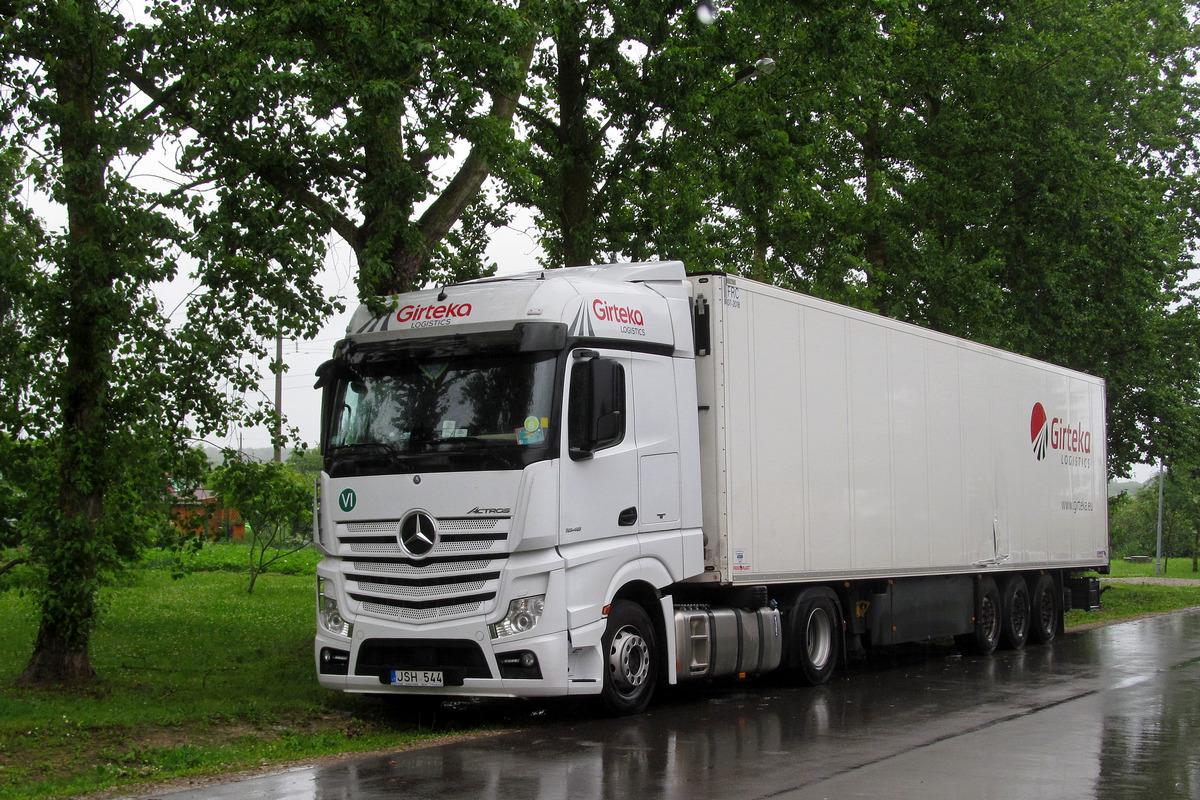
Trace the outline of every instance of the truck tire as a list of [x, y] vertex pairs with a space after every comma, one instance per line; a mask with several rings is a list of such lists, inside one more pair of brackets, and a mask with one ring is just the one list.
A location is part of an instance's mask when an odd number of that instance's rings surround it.
[[1006, 576], [1000, 587], [1001, 633], [1000, 647], [1016, 650], [1024, 647], [1030, 631], [1031, 619], [1029, 591], [1023, 576], [1019, 574]]
[[605, 666], [601, 700], [607, 711], [614, 716], [623, 716], [641, 713], [647, 706], [655, 689], [660, 669], [660, 654], [653, 624], [644, 609], [632, 601], [618, 600], [611, 605], [606, 629], [602, 638]]
[[830, 597], [823, 595], [814, 595], [806, 598], [802, 596], [797, 603], [792, 632], [792, 644], [796, 649], [796, 663], [799, 675], [804, 683], [813, 686], [823, 685], [831, 679], [836, 669], [842, 634], [842, 625], [836, 602]]
[[974, 615], [974, 628], [972, 632], [955, 636], [956, 645], [964, 654], [985, 655], [993, 653], [1000, 642], [1002, 625], [1002, 615], [999, 591], [995, 582], [991, 577], [981, 577], [976, 588]]
[[1029, 637], [1035, 644], [1046, 644], [1054, 640], [1057, 634], [1060, 614], [1060, 599], [1053, 577], [1047, 573], [1042, 573], [1034, 583], [1031, 595], [1031, 623]]

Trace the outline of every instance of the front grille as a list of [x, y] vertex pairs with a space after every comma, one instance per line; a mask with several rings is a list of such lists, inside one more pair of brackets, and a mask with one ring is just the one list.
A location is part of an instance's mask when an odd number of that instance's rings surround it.
[[337, 525], [338, 553], [343, 559], [347, 595], [361, 604], [361, 611], [375, 616], [417, 622], [440, 620], [488, 611], [498, 592], [501, 567], [508, 555], [507, 542], [511, 518], [506, 517], [449, 517], [436, 520], [438, 536], [435, 546], [424, 556], [414, 557], [402, 548], [400, 542], [400, 520], [389, 520], [345, 523]]
[[377, 675], [381, 682], [388, 682], [391, 670], [442, 670], [447, 685], [461, 685], [464, 678], [492, 678], [491, 673], [482, 650], [477, 643], [467, 640], [434, 640], [418, 639], [406, 640], [384, 639], [368, 639], [360, 646], [354, 672], [361, 676]]
[[443, 530], [493, 530], [503, 521], [508, 518], [490, 518], [468, 517], [466, 518], [442, 518], [438, 520], [439, 527]]
[[361, 608], [364, 612], [380, 617], [388, 617], [409, 622], [425, 622], [451, 618], [480, 612], [483, 606], [482, 602], [463, 603], [435, 608], [402, 608], [369, 602], [364, 602]]
[[[439, 535], [438, 543], [428, 555], [434, 557], [466, 552], [502, 552], [508, 536], [508, 517], [491, 518], [446, 518], [437, 520]], [[338, 526], [338, 542], [345, 555], [361, 554], [406, 556], [399, 543], [399, 520], [348, 523]]]
[[[497, 567], [504, 560], [488, 556], [482, 557], [465, 557], [428, 560], [372, 558], [368, 559], [348, 559], [344, 566], [347, 595], [364, 605], [364, 610], [379, 615], [409, 619], [445, 618], [478, 611], [484, 604], [494, 601], [498, 591], [501, 572]], [[407, 612], [432, 612], [415, 615]]]

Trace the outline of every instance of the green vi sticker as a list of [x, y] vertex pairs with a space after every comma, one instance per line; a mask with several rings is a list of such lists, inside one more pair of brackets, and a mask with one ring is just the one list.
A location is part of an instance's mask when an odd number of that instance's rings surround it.
[[338, 500], [339, 508], [344, 512], [350, 512], [355, 508], [357, 500], [356, 494], [352, 488], [346, 488], [340, 494]]

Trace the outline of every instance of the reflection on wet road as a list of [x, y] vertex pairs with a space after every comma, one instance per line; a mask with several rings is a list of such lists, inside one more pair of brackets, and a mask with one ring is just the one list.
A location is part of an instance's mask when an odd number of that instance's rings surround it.
[[717, 686], [667, 698], [639, 718], [612, 720], [574, 716], [524, 732], [265, 776], [229, 785], [156, 796], [178, 800], [225, 797], [311, 800], [569, 798], [576, 800], [739, 798], [1022, 798], [1198, 798], [1200, 788], [1200, 612], [1187, 612], [1070, 634], [1051, 646], [965, 659], [947, 650], [927, 649], [856, 667], [853, 673], [819, 689], [792, 687], [782, 680]]

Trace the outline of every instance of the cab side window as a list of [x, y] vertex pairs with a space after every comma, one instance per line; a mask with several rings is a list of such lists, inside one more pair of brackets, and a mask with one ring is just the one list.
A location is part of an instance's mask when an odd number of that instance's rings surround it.
[[571, 457], [576, 460], [588, 459], [597, 451], [619, 444], [624, 438], [626, 429], [625, 372], [623, 365], [612, 359], [593, 357], [576, 361], [571, 368], [570, 395], [568, 399], [568, 444]]

